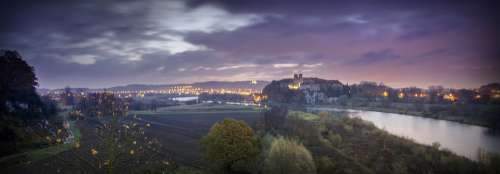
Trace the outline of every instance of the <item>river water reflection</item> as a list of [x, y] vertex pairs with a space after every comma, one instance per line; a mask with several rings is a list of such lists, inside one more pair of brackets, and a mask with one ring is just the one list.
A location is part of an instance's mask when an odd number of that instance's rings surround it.
[[322, 111], [346, 111], [350, 117], [357, 117], [374, 123], [377, 127], [385, 130], [395, 135], [411, 138], [417, 142], [430, 145], [434, 142], [439, 142], [443, 148], [446, 148], [458, 154], [472, 159], [476, 159], [477, 152], [479, 148], [486, 150], [486, 151], [500, 154], [500, 135], [494, 135], [487, 133], [487, 128], [479, 126], [471, 125], [448, 121], [400, 114], [387, 113], [371, 111], [348, 110], [328, 108], [310, 108], [311, 110]]

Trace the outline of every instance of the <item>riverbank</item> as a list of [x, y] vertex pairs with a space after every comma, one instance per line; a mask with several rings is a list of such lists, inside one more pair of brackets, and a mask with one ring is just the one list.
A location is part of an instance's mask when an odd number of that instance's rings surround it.
[[[358, 117], [351, 117], [347, 112], [321, 112], [314, 114], [291, 110], [284, 112], [278, 111], [265, 115], [264, 121], [279, 118], [277, 122], [270, 121], [265, 123], [265, 127], [272, 127], [270, 134], [277, 131], [280, 136], [293, 137], [303, 143], [315, 158], [318, 174], [335, 173], [437, 173], [498, 173], [498, 156], [490, 153], [478, 153], [477, 161], [459, 155], [436, 142], [429, 144], [416, 141], [410, 137], [397, 135], [390, 133], [390, 129], [383, 129], [370, 122]], [[286, 116], [278, 114], [286, 112]]]
[[[329, 107], [339, 109], [350, 109], [368, 111], [372, 111], [388, 113], [401, 114], [420, 117], [456, 122], [464, 124], [480, 126], [492, 129], [493, 130], [498, 129], [497, 124], [492, 124], [492, 122], [496, 122], [496, 120], [492, 120], [491, 117], [483, 116], [491, 113], [495, 113], [497, 112], [494, 107], [493, 109], [489, 108], [484, 109], [482, 108], [466, 108], [463, 106], [457, 106], [451, 105], [447, 106], [439, 105], [429, 105], [419, 104], [421, 105], [405, 104], [396, 103], [392, 106], [377, 106], [375, 103], [370, 106], [358, 106], [350, 105], [346, 106], [338, 105], [316, 105], [312, 107]], [[484, 114], [485, 111], [487, 114]]]

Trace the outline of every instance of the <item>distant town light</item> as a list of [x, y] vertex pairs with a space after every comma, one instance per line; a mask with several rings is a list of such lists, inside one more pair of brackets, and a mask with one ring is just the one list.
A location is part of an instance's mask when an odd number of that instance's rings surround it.
[[95, 156], [96, 154], [97, 156], [98, 152], [96, 149], [92, 148], [91, 151], [91, 155]]
[[288, 85], [288, 88], [292, 90], [298, 90], [300, 87], [300, 83], [292, 83]]
[[404, 98], [404, 96], [405, 96], [403, 92], [400, 92], [398, 95], [399, 98]]
[[448, 94], [443, 96], [443, 99], [447, 100], [452, 101], [452, 102], [457, 100], [458, 98], [451, 93]]
[[386, 91], [384, 91], [382, 95], [385, 97], [388, 97], [389, 95], [390, 94]]

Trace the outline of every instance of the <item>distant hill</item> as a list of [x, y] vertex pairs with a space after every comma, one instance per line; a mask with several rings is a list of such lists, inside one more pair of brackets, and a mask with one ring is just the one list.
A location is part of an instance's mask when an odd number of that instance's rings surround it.
[[104, 88], [107, 90], [114, 91], [124, 91], [131, 90], [129, 91], [140, 90], [150, 90], [161, 89], [169, 87], [175, 86], [177, 85], [169, 84], [154, 84], [156, 85], [150, 84], [132, 84], [128, 85], [122, 86], [117, 86], [108, 88]]
[[269, 84], [269, 82], [267, 81], [257, 81], [257, 83], [255, 84], [251, 84], [251, 81], [235, 81], [231, 82], [223, 81], [209, 81], [207, 82], [199, 82], [191, 84], [191, 85], [195, 87], [208, 88], [246, 88], [258, 90], [262, 90], [265, 86]]
[[268, 101], [275, 103], [281, 103], [308, 104], [331, 103], [335, 98], [348, 93], [348, 87], [337, 80], [328, 80], [316, 78], [303, 78], [298, 76], [293, 79], [284, 79], [277, 81], [273, 81], [263, 89], [263, 93], [268, 96]]

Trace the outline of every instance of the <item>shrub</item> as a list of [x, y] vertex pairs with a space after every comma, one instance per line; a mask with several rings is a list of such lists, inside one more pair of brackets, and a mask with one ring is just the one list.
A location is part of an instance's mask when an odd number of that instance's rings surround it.
[[232, 119], [227, 119], [214, 124], [208, 134], [201, 141], [203, 153], [204, 157], [210, 165], [211, 171], [215, 173], [251, 173], [255, 168], [260, 150], [259, 142], [254, 137], [253, 131], [245, 122]]
[[340, 135], [333, 132], [330, 132], [328, 136], [327, 137], [327, 138], [331, 143], [333, 146], [338, 147], [341, 145], [342, 141], [342, 137]]
[[318, 174], [329, 173], [335, 173], [337, 171], [337, 167], [336, 167], [334, 162], [329, 158], [325, 156], [322, 156], [316, 159], [316, 161]]
[[287, 139], [281, 137], [274, 140], [268, 153], [265, 162], [264, 173], [275, 174], [309, 174], [316, 173], [316, 169], [311, 153], [301, 144], [296, 141]]

